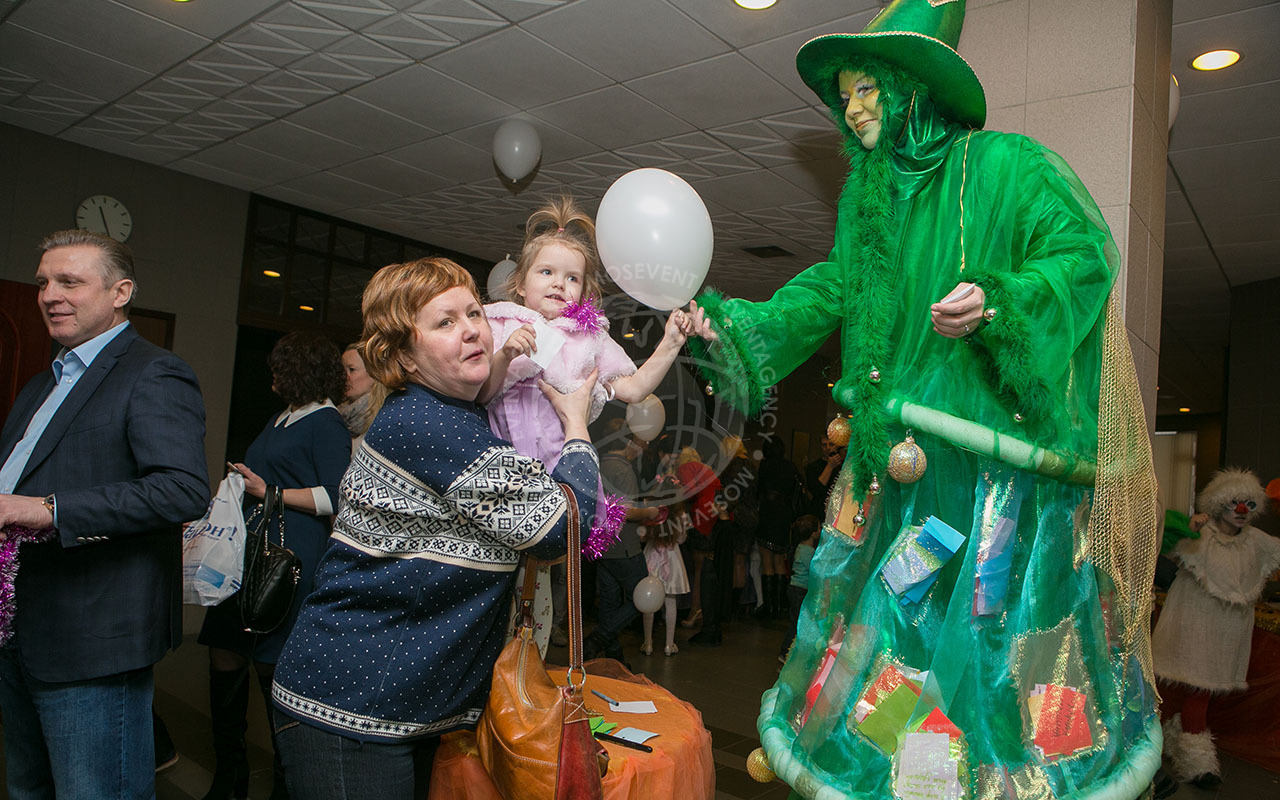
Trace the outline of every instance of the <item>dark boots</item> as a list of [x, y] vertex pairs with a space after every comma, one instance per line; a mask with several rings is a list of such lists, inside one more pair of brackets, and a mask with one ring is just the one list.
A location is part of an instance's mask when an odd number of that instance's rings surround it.
[[244, 735], [247, 727], [247, 709], [249, 689], [248, 670], [232, 671], [211, 671], [209, 683], [210, 693], [210, 709], [216, 765], [213, 783], [202, 800], [244, 800], [248, 795], [249, 766]]
[[274, 717], [275, 712], [271, 698], [271, 689], [273, 678], [273, 672], [265, 674], [259, 673], [258, 678], [266, 705], [268, 723], [271, 729], [271, 736], [273, 755], [273, 785], [270, 800], [290, 800], [285, 781], [284, 772], [276, 741]]

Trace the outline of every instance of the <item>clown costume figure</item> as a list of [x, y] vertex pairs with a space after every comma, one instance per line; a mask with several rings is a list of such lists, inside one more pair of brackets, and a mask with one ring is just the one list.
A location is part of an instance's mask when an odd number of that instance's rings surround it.
[[1267, 498], [1259, 479], [1249, 471], [1230, 469], [1218, 472], [1196, 498], [1198, 510], [1209, 517], [1198, 537], [1180, 540], [1172, 555], [1181, 565], [1163, 607], [1152, 638], [1155, 671], [1167, 701], [1166, 712], [1181, 709], [1166, 719], [1164, 751], [1172, 763], [1174, 778], [1209, 789], [1220, 784], [1218, 757], [1206, 719], [1215, 695], [1245, 691], [1255, 607], [1270, 574], [1280, 566], [1280, 540], [1251, 525], [1264, 508]]
[[831, 489], [820, 543], [812, 559], [796, 639], [775, 686], [763, 695], [758, 727], [763, 747], [747, 766], [762, 777], [774, 772], [804, 798], [1133, 798], [1148, 790], [1162, 751], [1147, 632], [1158, 513], [1149, 441], [1127, 336], [1112, 291], [1120, 256], [1096, 204], [1063, 159], [1029, 137], [982, 130], [986, 114], [984, 89], [956, 49], [966, 5], [960, 0], [893, 0], [861, 33], [820, 35], [799, 50], [796, 68], [831, 112], [850, 162], [830, 258], [797, 275], [765, 302], [749, 302], [706, 291], [697, 299], [719, 339], [708, 345], [690, 340], [718, 399], [758, 412], [768, 390], [839, 332], [842, 369], [832, 398], [851, 413], [847, 457]]

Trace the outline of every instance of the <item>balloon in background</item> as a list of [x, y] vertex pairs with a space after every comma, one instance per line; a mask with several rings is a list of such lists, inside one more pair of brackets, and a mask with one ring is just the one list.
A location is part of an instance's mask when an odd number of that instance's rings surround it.
[[493, 266], [487, 278], [486, 292], [491, 301], [511, 300], [507, 295], [504, 284], [517, 267], [517, 263], [508, 256]]
[[602, 198], [596, 218], [596, 237], [599, 254], [609, 275], [626, 293], [640, 302], [659, 310], [669, 310], [684, 306], [694, 297], [706, 276], [713, 250], [713, 235], [710, 217], [698, 193], [681, 178], [665, 170], [646, 168], [627, 173], [616, 180]]
[[1176, 119], [1180, 108], [1180, 87], [1175, 76], [1170, 74], [1169, 99], [1168, 126], [1170, 131]]
[[632, 433], [638, 438], [646, 442], [651, 441], [660, 435], [665, 424], [665, 409], [661, 401], [653, 393], [637, 403], [628, 404], [626, 412], [626, 422]]
[[642, 613], [655, 613], [663, 607], [665, 598], [665, 587], [661, 580], [655, 576], [651, 575], [641, 580], [636, 586], [632, 598], [636, 609]]
[[528, 175], [538, 163], [541, 155], [541, 142], [537, 131], [529, 122], [518, 119], [510, 119], [499, 126], [494, 135], [493, 144], [493, 158], [501, 173], [513, 182], [517, 182]]

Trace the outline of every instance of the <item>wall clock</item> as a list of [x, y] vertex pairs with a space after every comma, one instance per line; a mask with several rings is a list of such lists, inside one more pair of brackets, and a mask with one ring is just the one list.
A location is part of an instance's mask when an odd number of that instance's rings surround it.
[[110, 236], [120, 242], [126, 241], [131, 233], [132, 219], [130, 212], [119, 200], [107, 195], [93, 195], [82, 201], [77, 207], [75, 216], [77, 227]]

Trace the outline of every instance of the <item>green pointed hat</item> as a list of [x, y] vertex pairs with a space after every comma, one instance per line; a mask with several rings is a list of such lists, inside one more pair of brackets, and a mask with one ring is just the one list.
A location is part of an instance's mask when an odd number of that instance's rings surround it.
[[960, 36], [965, 10], [965, 0], [893, 0], [860, 34], [838, 33], [816, 37], [800, 47], [796, 59], [797, 70], [804, 81], [828, 106], [840, 106], [835, 76], [841, 62], [850, 58], [873, 57], [886, 61], [912, 74], [925, 84], [936, 107], [943, 116], [975, 128], [983, 127], [986, 115], [986, 102], [982, 85], [970, 65], [955, 49]]

